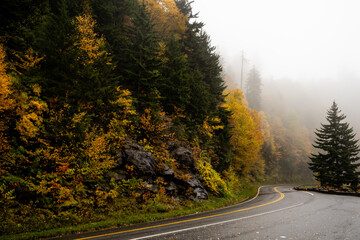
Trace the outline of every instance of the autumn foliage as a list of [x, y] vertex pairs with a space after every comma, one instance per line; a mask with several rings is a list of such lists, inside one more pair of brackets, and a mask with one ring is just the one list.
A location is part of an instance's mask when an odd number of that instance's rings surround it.
[[[155, 176], [152, 183], [158, 187], [151, 192], [134, 165], [124, 161], [123, 149], [130, 144], [135, 144], [154, 157], [155, 172], [160, 173], [166, 166], [172, 169], [176, 178], [183, 180], [190, 180], [189, 168], [184, 167], [169, 155], [170, 146], [180, 144], [192, 150], [195, 163], [191, 170], [200, 176], [207, 191], [216, 196], [231, 196], [238, 187], [248, 182], [262, 179], [269, 170], [264, 163], [280, 161], [278, 155], [289, 153], [275, 145], [286, 138], [274, 133], [283, 131], [283, 126], [275, 118], [267, 119], [265, 115], [249, 109], [241, 91], [237, 90], [226, 92], [219, 57], [203, 29], [203, 23], [197, 21], [188, 0], [167, 0], [77, 1], [66, 0], [62, 1], [34, 1], [28, 12], [21, 9], [11, 9], [15, 13], [10, 20], [0, 27], [0, 224], [0, 235], [43, 230], [86, 222], [98, 221], [108, 217], [125, 217], [137, 210], [145, 213], [169, 211], [178, 205], [185, 204], [189, 188], [184, 190], [184, 201], [179, 201], [168, 194], [163, 176]], [[265, 159], [260, 155], [266, 145], [275, 158]], [[1, 2], [0, 8], [7, 9], [12, 6], [9, 1]]]
[[264, 136], [261, 124], [261, 120], [259, 115], [256, 111], [248, 109], [246, 101], [241, 90], [237, 89], [225, 92], [226, 96], [226, 102], [223, 106], [233, 113], [229, 121], [231, 129], [231, 136], [230, 143], [233, 145], [234, 157], [231, 164], [234, 170], [238, 172], [242, 176], [246, 176], [251, 173], [254, 175], [264, 175], [264, 162], [260, 154], [259, 154], [264, 140]]

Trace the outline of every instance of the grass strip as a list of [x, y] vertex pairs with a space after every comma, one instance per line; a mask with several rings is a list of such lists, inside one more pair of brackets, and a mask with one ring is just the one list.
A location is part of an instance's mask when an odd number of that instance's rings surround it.
[[213, 210], [242, 202], [256, 195], [259, 185], [251, 185], [244, 187], [240, 192], [230, 195], [232, 196], [220, 197], [210, 196], [208, 200], [198, 202], [190, 201], [186, 201], [186, 203], [167, 212], [149, 213], [139, 213], [135, 212], [131, 215], [126, 215], [126, 219], [121, 212], [117, 212], [119, 217], [112, 216], [105, 220], [99, 222], [79, 224], [75, 226], [68, 226], [60, 228], [36, 232], [32, 232], [13, 235], [6, 235], [0, 236], [0, 239], [14, 239], [18, 240], [23, 239], [35, 239], [58, 236], [82, 232], [98, 230], [107, 228], [124, 226], [133, 224], [150, 222], [169, 218], [176, 217], [207, 211]]

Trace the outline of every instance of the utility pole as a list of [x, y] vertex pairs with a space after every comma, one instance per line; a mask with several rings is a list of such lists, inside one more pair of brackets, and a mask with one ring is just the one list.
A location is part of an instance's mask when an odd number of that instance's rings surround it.
[[244, 57], [244, 51], [242, 51], [241, 64], [241, 90], [243, 90], [243, 71]]

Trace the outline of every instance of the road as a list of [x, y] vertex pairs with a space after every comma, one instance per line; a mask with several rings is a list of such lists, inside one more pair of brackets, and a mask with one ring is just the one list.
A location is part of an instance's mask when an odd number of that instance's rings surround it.
[[142, 224], [131, 226], [68, 236], [60, 239], [91, 239], [95, 240], [104, 239], [167, 239], [248, 239], [360, 239], [360, 197], [323, 194], [293, 190], [291, 186], [267, 186], [260, 188], [257, 196], [252, 200], [233, 206], [209, 212], [146, 224]]

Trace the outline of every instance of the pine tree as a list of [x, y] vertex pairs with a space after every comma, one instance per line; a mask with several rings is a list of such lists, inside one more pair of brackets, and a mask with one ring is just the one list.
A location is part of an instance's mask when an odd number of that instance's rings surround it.
[[159, 54], [160, 50], [159, 43], [159, 37], [155, 32], [153, 28], [154, 24], [150, 21], [150, 17], [145, 5], [139, 5], [135, 7], [134, 17], [132, 20], [133, 27], [129, 28], [129, 40], [127, 48], [125, 51], [125, 55], [128, 60], [123, 66], [124, 68], [124, 86], [130, 89], [137, 101], [136, 106], [139, 111], [142, 111], [147, 108], [155, 109], [158, 105], [159, 95], [159, 87], [162, 83], [162, 77], [160, 73], [161, 64], [162, 64]]
[[165, 78], [159, 89], [160, 93], [162, 97], [161, 101], [165, 111], [170, 114], [174, 113], [174, 106], [184, 110], [189, 103], [190, 97], [189, 91], [191, 86], [190, 80], [189, 67], [187, 63], [184, 55], [181, 49], [181, 44], [178, 42], [173, 35], [167, 42], [162, 60], [163, 58], [162, 76]]
[[247, 82], [246, 91], [246, 98], [249, 104], [249, 107], [254, 110], [260, 111], [261, 107], [261, 80], [260, 75], [256, 68], [254, 66], [250, 71]]
[[357, 189], [359, 178], [359, 173], [357, 169], [360, 165], [357, 161], [359, 160], [358, 154], [360, 150], [357, 144], [358, 140], [355, 140], [355, 134], [347, 122], [342, 122], [346, 117], [339, 109], [336, 103], [334, 101], [333, 104], [329, 110], [328, 110], [326, 119], [329, 124], [321, 124], [321, 128], [317, 129], [315, 133], [317, 137], [313, 146], [321, 151], [316, 154], [312, 154], [310, 158], [309, 168], [313, 171], [317, 180], [319, 180], [321, 185], [339, 188], [344, 184], [350, 184], [353, 189]]

